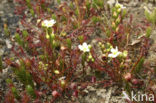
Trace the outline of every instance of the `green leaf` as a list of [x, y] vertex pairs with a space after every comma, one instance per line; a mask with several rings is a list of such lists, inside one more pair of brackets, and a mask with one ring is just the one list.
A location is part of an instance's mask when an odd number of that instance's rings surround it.
[[84, 40], [84, 39], [83, 35], [79, 35], [81, 36], [78, 36], [79, 41], [82, 43]]
[[72, 9], [74, 9], [74, 6], [72, 2], [70, 2], [69, 7]]
[[60, 4], [61, 2], [61, 0], [57, 0], [57, 3]]
[[9, 36], [10, 35], [10, 31], [9, 31], [8, 27], [4, 27], [4, 32], [6, 36]]
[[152, 14], [153, 14], [152, 18], [153, 22], [153, 24], [156, 24], [156, 8], [155, 8]]
[[151, 18], [150, 14], [146, 9], [144, 13], [146, 18], [146, 19], [151, 22], [152, 21]]
[[127, 12], [127, 10], [125, 9], [123, 9], [122, 14], [122, 19], [126, 16]]
[[102, 8], [104, 4], [104, 0], [93, 0], [93, 4], [94, 3], [98, 6]]
[[71, 49], [71, 39], [68, 38], [66, 41], [69, 49]]
[[27, 93], [31, 96], [31, 97], [36, 98], [36, 95], [34, 90], [31, 85], [27, 85], [26, 88]]
[[85, 63], [85, 62], [87, 58], [86, 53], [83, 53], [81, 57], [82, 59], [82, 64], [84, 67]]
[[111, 32], [108, 28], [106, 31], [106, 34], [109, 38], [111, 33]]
[[52, 19], [56, 20], [56, 18], [57, 18], [55, 14], [52, 14]]
[[26, 0], [27, 3], [30, 3], [30, 0]]
[[67, 18], [65, 16], [61, 16], [61, 21], [64, 22], [62, 21], [67, 21]]
[[80, 15], [79, 14], [79, 10], [77, 8], [75, 11], [76, 16]]
[[29, 34], [28, 34], [27, 30], [23, 30], [22, 33], [24, 38], [28, 37]]
[[139, 73], [143, 67], [144, 59], [144, 57], [142, 57], [138, 63], [135, 69], [135, 73]]
[[15, 39], [18, 44], [23, 47], [24, 44], [22, 40], [21, 39], [20, 35], [17, 33], [15, 33]]
[[11, 79], [7, 79], [6, 82], [7, 84], [11, 84], [12, 82], [12, 80]]
[[146, 37], [148, 37], [149, 38], [151, 34], [152, 30], [151, 26], [150, 28], [149, 26], [146, 30]]
[[24, 62], [21, 61], [20, 63], [20, 67], [18, 68], [13, 68], [13, 70], [20, 81], [26, 86], [27, 85], [31, 85], [33, 87], [34, 86], [33, 83], [31, 74], [27, 71], [26, 72], [26, 68]]
[[91, 4], [89, 1], [89, 0], [86, 1], [86, 6], [88, 10], [90, 10]]
[[30, 9], [30, 12], [33, 17], [35, 16], [35, 13], [33, 9]]
[[19, 91], [16, 91], [18, 90], [14, 87], [12, 87], [11, 90], [15, 98], [18, 99], [20, 98]]
[[33, 88], [34, 85], [32, 79], [32, 75], [31, 77], [30, 73], [26, 72], [27, 80], [27, 84], [31, 85]]
[[131, 88], [128, 82], [126, 82], [125, 85], [125, 87], [124, 87], [126, 91], [128, 94], [129, 96], [131, 93]]
[[100, 18], [95, 16], [92, 17], [92, 21], [95, 25], [97, 22], [100, 22]]

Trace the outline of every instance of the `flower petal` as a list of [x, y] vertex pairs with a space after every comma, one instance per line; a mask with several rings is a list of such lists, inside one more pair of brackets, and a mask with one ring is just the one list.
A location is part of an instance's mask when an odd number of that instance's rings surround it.
[[88, 48], [86, 48], [86, 52], [89, 52], [91, 50]]
[[115, 50], [117, 49], [112, 48], [111, 51], [112, 53], [117, 51]]
[[108, 54], [108, 57], [113, 57], [113, 54]]
[[83, 44], [83, 47], [88, 47], [87, 43], [85, 41]]
[[80, 45], [77, 47], [82, 51], [83, 51], [83, 47], [84, 46]]

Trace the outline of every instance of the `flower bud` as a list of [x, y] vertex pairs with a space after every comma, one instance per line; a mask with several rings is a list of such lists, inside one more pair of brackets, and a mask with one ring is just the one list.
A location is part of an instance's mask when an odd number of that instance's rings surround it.
[[91, 82], [94, 83], [96, 82], [96, 77], [92, 77]]
[[55, 34], [54, 33], [50, 33], [52, 34], [50, 35], [52, 40], [55, 39]]
[[37, 23], [38, 25], [41, 21], [41, 19], [37, 19]]
[[66, 32], [61, 32], [61, 36], [63, 36], [63, 37], [67, 35]]
[[60, 66], [60, 62], [58, 58], [55, 63], [57, 66]]
[[100, 46], [102, 46], [102, 43], [100, 42], [97, 44]]
[[61, 87], [64, 88], [66, 84], [66, 81], [65, 80], [61, 80], [60, 83]]
[[88, 45], [88, 48], [91, 49], [93, 47], [90, 45]]
[[131, 80], [132, 84], [136, 85], [140, 82], [136, 79], [133, 79]]
[[118, 8], [117, 11], [118, 15], [121, 11], [121, 8]]
[[91, 60], [93, 63], [95, 61], [93, 57]]
[[61, 50], [63, 51], [67, 49], [67, 47], [63, 46], [61, 46]]
[[70, 88], [74, 90], [77, 88], [77, 84], [75, 83], [71, 83]]
[[31, 65], [31, 63], [29, 59], [26, 59], [25, 61], [25, 65], [28, 67], [32, 66]]
[[59, 70], [55, 70], [54, 73], [56, 74], [60, 74]]
[[115, 31], [118, 32], [119, 31], [119, 27], [117, 27]]
[[124, 50], [122, 54], [123, 57], [126, 58], [128, 54], [128, 51], [126, 50]]
[[103, 43], [101, 46], [101, 49], [104, 49], [105, 47]]
[[59, 94], [55, 89], [52, 93], [52, 96], [57, 97], [59, 96]]
[[50, 37], [48, 33], [46, 35], [47, 40], [48, 39], [50, 38]]
[[78, 91], [76, 89], [73, 93], [73, 96], [78, 97]]
[[92, 55], [90, 54], [89, 53], [88, 59], [91, 60], [92, 59]]
[[131, 73], [127, 73], [124, 75], [124, 79], [128, 81], [131, 80], [132, 76]]

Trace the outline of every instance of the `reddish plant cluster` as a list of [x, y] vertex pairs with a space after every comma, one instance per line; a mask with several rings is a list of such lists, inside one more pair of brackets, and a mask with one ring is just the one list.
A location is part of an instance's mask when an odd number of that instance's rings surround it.
[[[12, 69], [21, 82], [24, 84], [24, 90], [20, 93], [16, 89], [11, 82], [7, 82], [10, 86], [10, 90], [6, 97], [6, 102], [12, 103], [16, 102], [14, 98], [20, 102], [27, 103], [31, 101], [38, 103], [42, 102], [41, 97], [45, 96], [50, 92], [53, 97], [45, 102], [53, 102], [59, 97], [66, 95], [70, 98], [72, 96], [78, 97], [78, 94], [82, 92], [80, 91], [89, 85], [93, 85], [96, 83], [100, 83], [105, 85], [103, 86], [108, 86], [114, 84], [122, 85], [128, 91], [132, 89], [137, 88], [142, 85], [144, 85], [143, 81], [139, 79], [137, 75], [143, 71], [144, 58], [147, 56], [149, 47], [150, 45], [148, 35], [148, 30], [149, 24], [145, 20], [143, 26], [138, 26], [138, 30], [132, 23], [132, 15], [128, 21], [123, 18], [130, 16], [126, 14], [126, 9], [119, 4], [117, 4], [112, 8], [105, 7], [103, 0], [73, 0], [67, 3], [67, 2], [60, 3], [60, 1], [51, 9], [51, 0], [36, 0], [32, 1], [28, 0], [15, 0], [18, 4], [16, 11], [16, 14], [22, 16], [21, 23], [24, 29], [17, 28], [17, 32], [14, 38], [16, 42], [12, 48], [12, 51], [16, 56], [13, 60], [8, 58], [6, 59], [6, 63], [12, 67]], [[86, 43], [93, 35], [97, 33], [98, 29], [102, 34], [106, 36], [105, 38], [97, 38], [96, 40], [98, 44], [94, 47]], [[137, 35], [139, 39], [137, 43], [132, 43], [134, 42], [130, 39], [134, 36], [132, 34]], [[87, 71], [90, 67], [92, 74], [87, 76]], [[105, 79], [103, 73], [106, 73], [109, 79]], [[137, 48], [132, 52], [136, 45], [140, 44]], [[111, 17], [104, 15], [106, 14], [111, 15]], [[98, 48], [101, 54], [97, 52]], [[47, 89], [43, 89], [44, 86]], [[111, 10], [107, 12], [110, 8]], [[144, 33], [147, 35], [142, 35]], [[139, 38], [139, 33], [141, 35]], [[107, 18], [111, 18], [110, 20]], [[8, 97], [8, 95], [12, 95]]]

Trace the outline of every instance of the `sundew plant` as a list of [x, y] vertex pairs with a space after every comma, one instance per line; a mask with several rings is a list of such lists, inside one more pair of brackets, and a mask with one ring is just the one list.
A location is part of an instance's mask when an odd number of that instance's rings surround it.
[[[151, 69], [148, 63], [145, 63], [145, 60], [148, 55], [149, 49], [151, 45], [150, 38], [151, 33], [156, 23], [156, 12], [145, 10], [145, 17], [141, 20], [144, 22], [137, 22], [140, 26], [133, 22], [133, 16], [127, 12], [128, 8], [118, 1], [112, 3], [105, 0], [58, 0], [54, 1], [50, 0], [15, 0], [16, 4], [16, 9], [15, 13], [21, 18], [21, 27], [17, 28], [13, 38], [13, 46], [11, 50], [14, 55], [14, 57], [5, 58], [5, 62], [11, 69], [16, 76], [17, 79], [23, 84], [22, 91], [19, 91], [11, 79], [6, 79], [9, 89], [6, 94], [5, 99], [5, 103], [56, 103], [62, 100], [62, 103], [66, 103], [66, 100], [70, 100], [76, 102], [70, 98], [77, 98], [83, 94], [83, 90], [88, 86], [98, 85], [103, 88], [110, 87], [115, 85], [119, 87], [128, 94], [132, 91], [140, 91], [154, 94], [154, 91], [151, 87], [155, 85], [155, 81], [151, 79], [156, 73], [156, 69]], [[50, 98], [43, 99], [49, 94]], [[132, 101], [128, 101], [126, 102], [132, 103]]]

